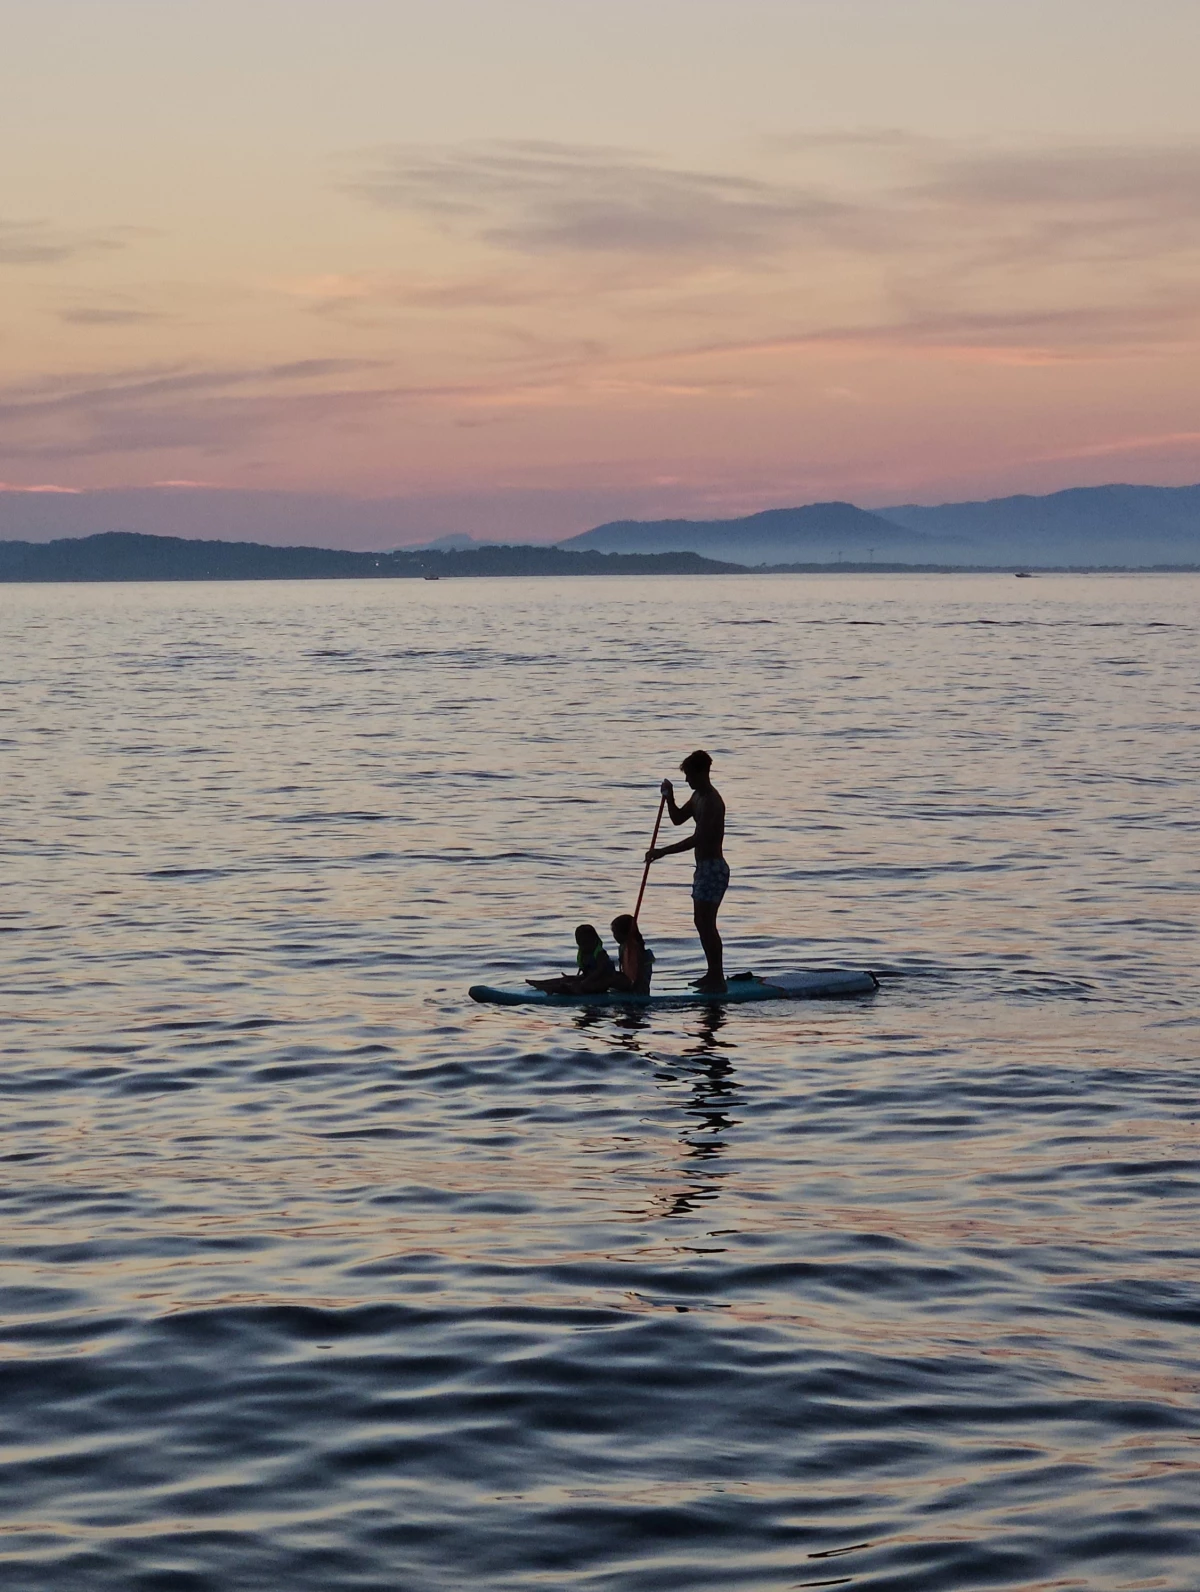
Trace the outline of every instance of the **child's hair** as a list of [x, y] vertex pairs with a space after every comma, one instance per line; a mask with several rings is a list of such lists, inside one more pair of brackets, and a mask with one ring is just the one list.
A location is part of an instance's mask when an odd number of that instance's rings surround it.
[[581, 946], [585, 944], [592, 944], [600, 941], [600, 935], [593, 925], [584, 923], [578, 926], [575, 931], [576, 942]]
[[687, 756], [680, 765], [681, 771], [685, 773], [694, 772], [706, 775], [711, 768], [713, 759], [706, 751], [698, 749]]
[[640, 941], [642, 937], [635, 919], [629, 914], [621, 914], [612, 921], [611, 930], [614, 936], [619, 943], [632, 935]]

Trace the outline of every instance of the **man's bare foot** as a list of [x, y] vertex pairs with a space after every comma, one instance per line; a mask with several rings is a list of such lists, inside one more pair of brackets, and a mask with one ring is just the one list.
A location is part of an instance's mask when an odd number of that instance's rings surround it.
[[727, 984], [723, 978], [718, 979], [706, 976], [694, 982], [693, 986], [699, 994], [727, 994]]

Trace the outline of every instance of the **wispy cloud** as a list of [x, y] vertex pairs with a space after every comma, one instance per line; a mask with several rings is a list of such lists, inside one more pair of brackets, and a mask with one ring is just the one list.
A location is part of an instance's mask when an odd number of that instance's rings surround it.
[[76, 232], [60, 228], [44, 220], [16, 220], [0, 219], [0, 265], [21, 266], [58, 264], [81, 256], [124, 249], [139, 233], [137, 229], [127, 228]]
[[978, 311], [950, 308], [931, 310], [920, 304], [896, 305], [894, 318], [837, 324], [762, 338], [705, 341], [650, 356], [657, 362], [666, 359], [676, 361], [739, 360], [801, 352], [840, 349], [855, 352], [907, 352], [924, 357], [970, 358], [992, 363], [1039, 364], [1132, 356], [1177, 345], [1182, 328], [1191, 327], [1200, 337], [1200, 295], [1188, 292], [1139, 304], [1103, 304], [1061, 308]]
[[1110, 218], [1123, 226], [1133, 223], [1169, 224], [1195, 239], [1200, 235], [1200, 145], [1174, 144], [1136, 147], [1068, 145], [1015, 150], [931, 151], [926, 156], [930, 172], [919, 190], [938, 202], [972, 207], [1001, 206], [1035, 214], [1048, 210]]
[[140, 369], [113, 372], [103, 376], [58, 376], [0, 390], [0, 420], [5, 426], [3, 454], [15, 459], [189, 448], [220, 452], [237, 447], [255, 435], [278, 426], [337, 418], [378, 408], [388, 394], [367, 382], [340, 383], [335, 379], [378, 372], [379, 362], [372, 359], [323, 358], [239, 367]]
[[20, 418], [26, 415], [91, 407], [99, 403], [122, 405], [149, 399], [158, 400], [184, 394], [223, 391], [248, 385], [310, 380], [376, 369], [380, 363], [372, 359], [329, 358], [235, 367], [200, 369], [177, 368], [116, 371], [99, 378], [91, 374], [54, 376], [0, 391], [0, 418]]
[[505, 367], [474, 380], [397, 383], [380, 361], [361, 359], [313, 359], [279, 364], [213, 369], [126, 370], [102, 378], [58, 377], [0, 390], [0, 418], [4, 437], [0, 458], [27, 460], [188, 449], [215, 455], [233, 454], [265, 433], [379, 424], [402, 417], [407, 425], [437, 416], [450, 423], [477, 426], [532, 412], [604, 405], [650, 405], [722, 391], [733, 397], [744, 389], [737, 377], [720, 374], [680, 379], [608, 364], [535, 361], [525, 373]]
[[404, 147], [379, 152], [368, 168], [343, 186], [380, 207], [425, 215], [447, 228], [466, 230], [495, 246], [533, 255], [567, 253], [741, 257], [808, 230], [830, 228], [850, 212], [841, 201], [817, 190], [743, 175], [672, 168], [638, 152], [547, 142], [515, 141], [442, 148]]
[[1156, 434], [1138, 435], [1106, 440], [1040, 456], [1047, 461], [1063, 461], [1113, 457], [1150, 452], [1169, 452], [1177, 449], [1194, 450], [1200, 442], [1200, 431], [1175, 431]]
[[[305, 309], [318, 316], [354, 320], [386, 310], [446, 311], [512, 309], [544, 304], [562, 298], [565, 284], [551, 274], [536, 277], [528, 272], [509, 272], [475, 273], [465, 277], [419, 275], [401, 272], [384, 272], [332, 275], [286, 280], [277, 284], [278, 290], [301, 303]], [[571, 289], [571, 297], [577, 297], [577, 288]]]
[[[679, 169], [644, 152], [527, 142], [378, 150], [344, 186], [377, 207], [420, 218], [491, 249], [494, 268], [486, 274], [438, 283], [363, 281], [319, 302], [326, 314], [369, 303], [407, 307], [516, 309], [570, 298], [596, 306], [631, 289], [696, 283], [705, 269], [713, 301], [697, 312], [733, 324], [773, 314], [779, 343], [777, 298], [790, 291], [799, 311], [795, 342], [909, 342], [915, 347], [1028, 348], [1032, 360], [1048, 349], [1075, 358], [1089, 343], [1161, 342], [1200, 311], [1200, 294], [1178, 286], [1194, 279], [1200, 248], [1200, 144], [1116, 148], [1061, 144], [1019, 148], [956, 143], [889, 130], [772, 140], [775, 176]], [[877, 313], [848, 328], [830, 315], [838, 269], [854, 275]]]
[[945, 243], [952, 228], [966, 229], [965, 246], [977, 242], [980, 229], [1002, 239], [1024, 232], [1030, 241], [1094, 250], [1099, 240], [1138, 240], [1149, 250], [1200, 244], [1200, 144], [1129, 147], [1054, 145], [1017, 149], [955, 143], [890, 131], [776, 139], [775, 145], [803, 174], [772, 177], [674, 167], [645, 152], [534, 141], [398, 147], [377, 151], [342, 187], [384, 209], [419, 215], [504, 249], [527, 253], [747, 256], [816, 244], [872, 253]]
[[78, 306], [59, 311], [59, 319], [68, 325], [95, 326], [127, 326], [161, 321], [168, 318], [163, 312], [142, 309], [98, 306]]

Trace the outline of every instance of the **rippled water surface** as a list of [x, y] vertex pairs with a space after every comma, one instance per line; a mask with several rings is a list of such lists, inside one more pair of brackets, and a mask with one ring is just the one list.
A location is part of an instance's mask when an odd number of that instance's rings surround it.
[[[1197, 1588], [1200, 1584], [1197, 978], [1200, 578], [859, 577], [0, 588], [3, 893], [0, 1582], [6, 1590], [307, 1589], [729, 1589]], [[465, 989], [568, 964], [573, 924], [630, 908], [662, 778], [695, 744], [709, 747], [729, 809], [732, 886], [722, 917], [732, 968], [874, 967], [883, 987], [869, 1000], [633, 1014], [475, 1007]], [[696, 974], [685, 858], [655, 868], [643, 917], [664, 984]]]

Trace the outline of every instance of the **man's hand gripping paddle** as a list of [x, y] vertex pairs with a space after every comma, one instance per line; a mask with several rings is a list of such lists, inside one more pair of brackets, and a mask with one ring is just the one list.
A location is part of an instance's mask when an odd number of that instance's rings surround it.
[[[645, 891], [651, 864], [649, 856], [647, 856], [633, 917], [635, 923], [637, 923]], [[666, 804], [666, 795], [665, 790], [660, 797], [660, 802], [649, 849], [650, 853], [654, 850], [658, 836], [662, 818]]]

